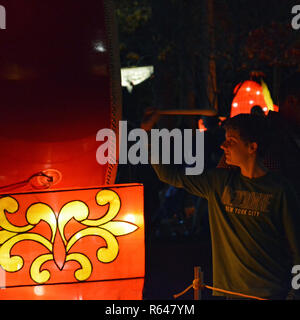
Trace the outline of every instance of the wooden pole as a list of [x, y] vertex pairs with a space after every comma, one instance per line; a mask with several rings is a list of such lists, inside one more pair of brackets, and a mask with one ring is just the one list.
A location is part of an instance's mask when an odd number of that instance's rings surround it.
[[215, 49], [215, 38], [214, 15], [214, 0], [207, 0], [207, 8], [208, 18], [207, 16], [208, 22], [209, 44], [209, 62], [208, 85], [207, 89], [210, 106], [217, 110], [218, 110], [217, 89], [216, 72]]
[[197, 115], [212, 116], [216, 116], [217, 114], [217, 112], [215, 110], [211, 109], [172, 109], [170, 110], [157, 110], [157, 112], [161, 115]]
[[[201, 286], [203, 283], [203, 272], [201, 271], [201, 267], [197, 266], [195, 266], [194, 269], [194, 278], [195, 280], [199, 279]], [[201, 293], [201, 287], [198, 288], [200, 289], [194, 289], [194, 300], [201, 300], [202, 296]]]

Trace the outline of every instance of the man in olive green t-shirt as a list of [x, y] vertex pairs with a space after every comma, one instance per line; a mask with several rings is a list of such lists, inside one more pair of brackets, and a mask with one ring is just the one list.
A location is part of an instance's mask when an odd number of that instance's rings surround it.
[[[263, 118], [247, 114], [241, 114], [227, 120], [225, 124], [226, 139], [221, 146], [226, 158], [226, 163], [238, 169], [224, 169], [218, 168], [203, 172], [200, 176], [185, 175], [184, 170], [170, 165], [152, 164], [160, 180], [176, 187], [185, 189], [192, 194], [206, 198], [208, 202], [212, 247], [213, 267], [213, 286], [222, 289], [267, 299], [274, 299], [297, 298], [298, 292], [292, 288], [291, 283], [293, 276], [291, 272], [294, 265], [300, 265], [300, 234], [297, 230], [300, 226], [300, 206], [295, 192], [285, 178], [278, 173], [270, 172], [264, 167], [261, 160], [264, 151], [266, 124]], [[142, 123], [142, 128], [149, 130], [157, 118], [154, 114], [154, 120]], [[215, 291], [213, 295], [224, 295]]]

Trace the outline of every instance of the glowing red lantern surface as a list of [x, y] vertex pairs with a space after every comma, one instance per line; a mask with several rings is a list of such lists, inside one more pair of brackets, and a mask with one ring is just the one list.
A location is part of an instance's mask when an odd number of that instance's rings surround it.
[[60, 191], [27, 193], [3, 196], [0, 200], [0, 262], [1, 266], [0, 277], [0, 299], [141, 299], [144, 277], [144, 237], [143, 204], [143, 189], [141, 185], [129, 184], [103, 188]]
[[96, 152], [102, 142], [96, 141], [97, 132], [103, 128], [113, 129], [118, 142], [118, 122], [121, 118], [121, 90], [120, 69], [118, 63], [118, 46], [114, 39], [116, 28], [109, 0], [76, 1], [72, 0], [3, 0], [0, 4], [5, 6], [8, 18], [7, 30], [1, 30], [0, 46], [1, 121], [0, 132], [0, 236], [0, 299], [140, 299], [142, 295], [144, 268], [143, 187], [139, 185], [114, 185], [117, 167], [113, 162], [101, 165], [96, 161]]
[[[266, 115], [270, 109], [266, 100], [265, 92], [260, 84], [254, 81], [249, 80], [239, 84], [235, 87], [234, 92], [235, 96], [232, 102], [231, 109], [230, 117], [234, 116], [241, 113], [250, 113], [253, 106], [258, 105], [262, 108]], [[274, 111], [278, 111], [278, 107], [274, 104], [272, 107]]]
[[[118, 54], [117, 44], [113, 41], [114, 33], [113, 14], [106, 0], [91, 0], [88, 4], [83, 1], [64, 0], [66, 1], [4, 0], [1, 4], [5, 6], [9, 22], [6, 30], [1, 30], [0, 47], [1, 118], [0, 135], [0, 147], [2, 151], [0, 159], [0, 186], [5, 186], [24, 181], [34, 174], [43, 171], [54, 180], [49, 189], [76, 188], [94, 186], [114, 183], [117, 167], [113, 164], [100, 165], [96, 160], [96, 151], [101, 143], [96, 141], [97, 131], [103, 128], [114, 129], [118, 138], [118, 122], [121, 116], [121, 89], [120, 72], [116, 58]], [[40, 178], [23, 186], [20, 190], [31, 191], [33, 186], [42, 188], [44, 183], [48, 189], [46, 178]]]

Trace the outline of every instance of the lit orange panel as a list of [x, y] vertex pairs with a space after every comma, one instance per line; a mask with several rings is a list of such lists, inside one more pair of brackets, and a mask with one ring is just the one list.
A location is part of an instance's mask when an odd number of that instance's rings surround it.
[[144, 230], [143, 207], [143, 186], [134, 184], [76, 190], [27, 193], [21, 194], [5, 195], [0, 198], [0, 287], [0, 299], [141, 299], [144, 277]]
[[[250, 113], [252, 106], [259, 105], [266, 114], [270, 111], [268, 107], [265, 99], [262, 86], [258, 82], [248, 80], [243, 82], [242, 84], [239, 84], [235, 87], [234, 92], [235, 96], [232, 102], [231, 109], [230, 118], [241, 113]], [[278, 111], [278, 106], [274, 105], [273, 106], [274, 111]]]

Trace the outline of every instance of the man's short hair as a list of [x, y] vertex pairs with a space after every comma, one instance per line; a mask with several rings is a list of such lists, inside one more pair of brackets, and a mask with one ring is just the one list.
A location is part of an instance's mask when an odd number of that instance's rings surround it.
[[269, 144], [269, 135], [268, 124], [266, 118], [262, 116], [251, 114], [239, 114], [235, 116], [226, 120], [223, 125], [224, 129], [227, 130], [229, 129], [238, 131], [240, 136], [242, 140], [246, 143], [256, 142], [258, 146], [257, 151], [258, 156], [263, 157]]

